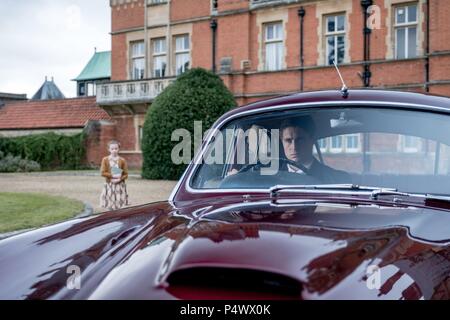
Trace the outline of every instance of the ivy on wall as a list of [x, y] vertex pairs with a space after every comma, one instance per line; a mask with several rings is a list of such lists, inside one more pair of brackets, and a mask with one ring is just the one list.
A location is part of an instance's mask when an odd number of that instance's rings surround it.
[[6, 155], [18, 156], [24, 159], [32, 160], [38, 162], [43, 170], [65, 169], [67, 170], [84, 168], [82, 163], [86, 153], [85, 142], [86, 135], [85, 132], [73, 135], [62, 135], [51, 132], [49, 133], [23, 136], [19, 137], [0, 137], [0, 150]]

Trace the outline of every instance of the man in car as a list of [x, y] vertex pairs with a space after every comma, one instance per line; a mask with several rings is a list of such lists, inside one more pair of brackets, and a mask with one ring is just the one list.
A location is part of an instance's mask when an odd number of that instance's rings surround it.
[[[351, 178], [348, 173], [334, 169], [318, 161], [313, 155], [313, 147], [315, 143], [314, 134], [315, 136], [315, 126], [311, 116], [302, 116], [304, 117], [293, 118], [283, 121], [280, 127], [280, 137], [282, 144], [285, 158], [294, 162], [306, 168], [308, 174], [327, 184], [334, 183], [351, 183]], [[302, 170], [291, 164], [284, 164], [281, 169], [296, 173], [305, 174]]]

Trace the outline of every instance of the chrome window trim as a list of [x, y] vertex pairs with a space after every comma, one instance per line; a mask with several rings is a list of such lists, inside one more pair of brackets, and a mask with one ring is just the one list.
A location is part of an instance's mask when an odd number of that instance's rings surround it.
[[270, 188], [256, 189], [247, 189], [243, 188], [229, 189], [196, 189], [189, 187], [194, 173], [193, 167], [204, 153], [205, 146], [208, 146], [213, 135], [222, 128], [225, 123], [244, 116], [273, 111], [286, 109], [331, 107], [358, 106], [362, 108], [367, 107], [375, 107], [393, 109], [403, 108], [407, 110], [410, 109], [417, 111], [429, 111], [450, 114], [450, 109], [448, 108], [419, 104], [398, 102], [358, 100], [352, 101], [347, 101], [342, 101], [309, 102], [305, 103], [295, 103], [282, 105], [270, 106], [258, 109], [254, 109], [245, 111], [231, 115], [213, 126], [214, 129], [210, 131], [207, 137], [196, 155], [188, 166], [169, 197], [169, 201], [173, 201], [188, 173], [189, 173], [184, 186], [186, 191], [193, 194], [224, 193], [269, 193]]

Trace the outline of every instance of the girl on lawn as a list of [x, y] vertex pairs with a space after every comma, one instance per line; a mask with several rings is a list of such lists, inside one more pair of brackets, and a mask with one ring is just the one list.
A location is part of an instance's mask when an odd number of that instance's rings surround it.
[[125, 181], [128, 177], [128, 168], [125, 159], [119, 156], [120, 142], [113, 140], [108, 143], [108, 150], [110, 154], [102, 159], [101, 168], [101, 175], [106, 178], [106, 179], [101, 196], [100, 203], [102, 208], [106, 208], [110, 210], [115, 210], [123, 207], [129, 205], [128, 199], [128, 195]]

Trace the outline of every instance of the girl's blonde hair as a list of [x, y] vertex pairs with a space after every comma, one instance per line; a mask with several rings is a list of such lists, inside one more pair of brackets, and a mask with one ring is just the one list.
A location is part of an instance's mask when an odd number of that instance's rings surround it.
[[109, 151], [110, 146], [114, 144], [118, 145], [119, 149], [120, 147], [120, 142], [116, 140], [112, 140], [108, 142], [107, 147]]

